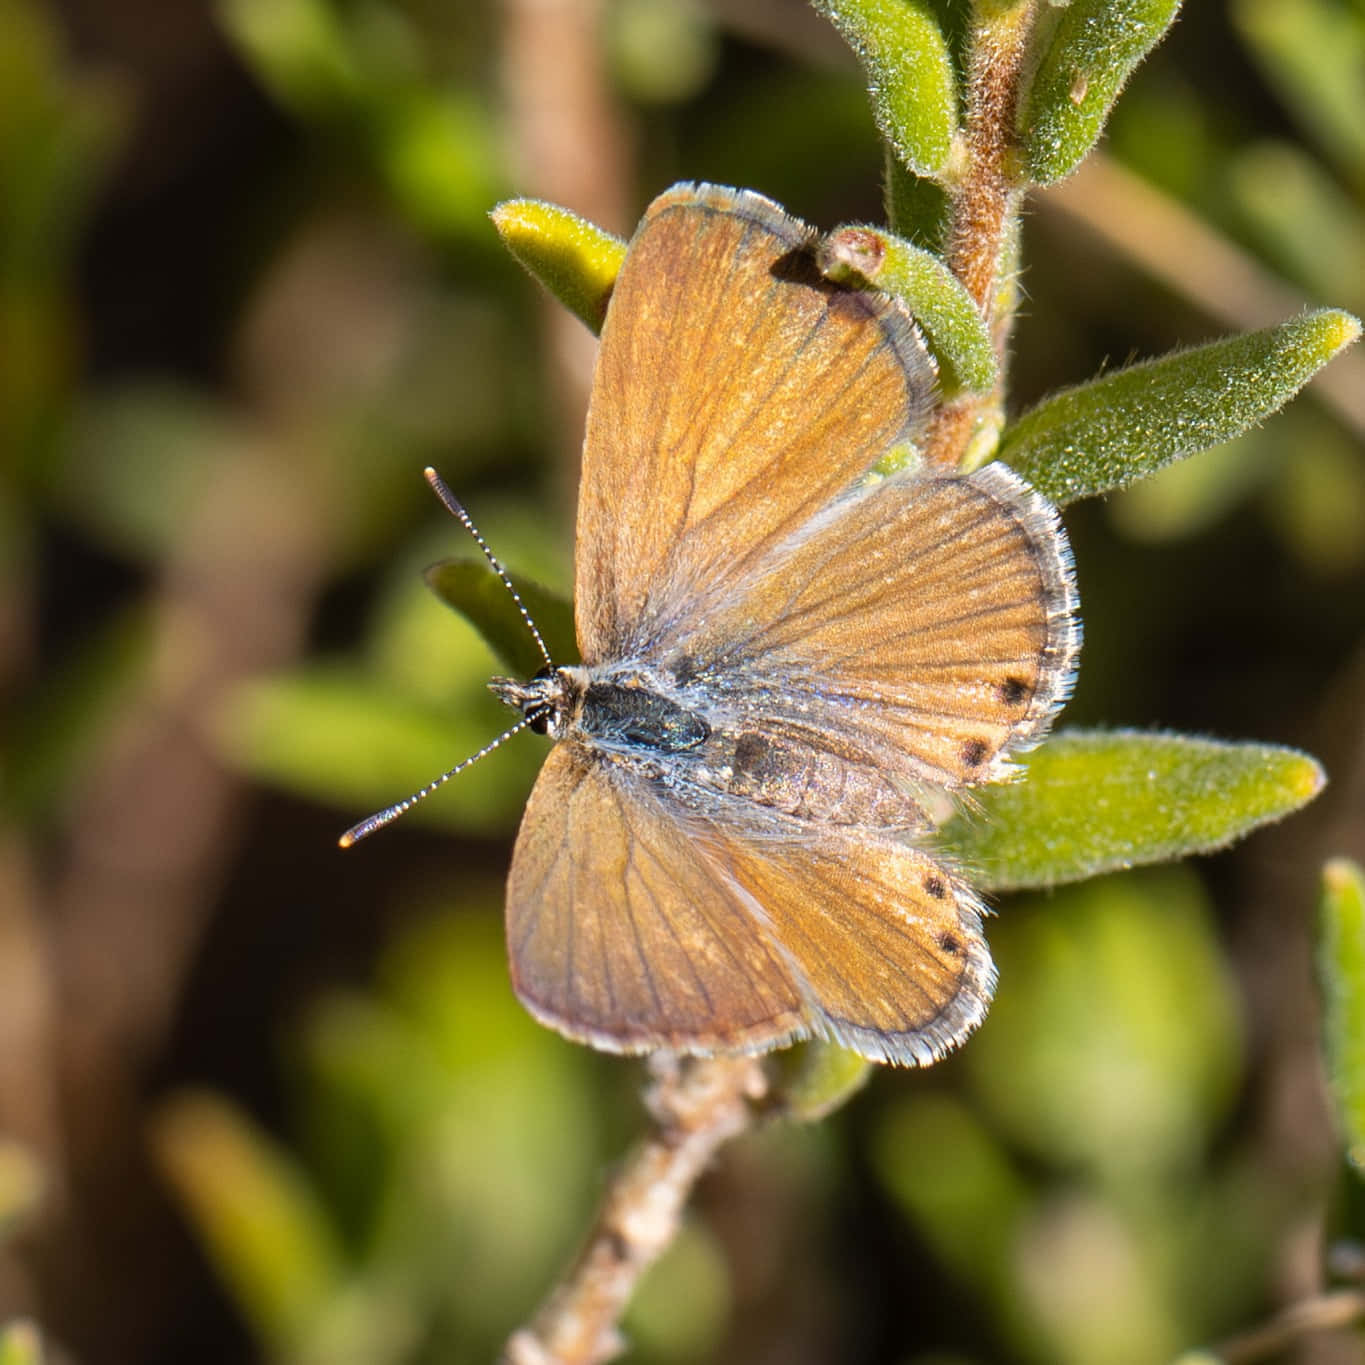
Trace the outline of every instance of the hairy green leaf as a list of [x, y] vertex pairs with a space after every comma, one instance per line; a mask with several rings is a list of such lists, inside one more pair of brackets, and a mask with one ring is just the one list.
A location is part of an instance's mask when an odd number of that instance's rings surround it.
[[1027, 175], [1035, 184], [1050, 184], [1071, 174], [1101, 134], [1110, 110], [1134, 68], [1166, 32], [1178, 9], [1181, 0], [1071, 0], [1052, 26], [1026, 94], [1020, 104], [1018, 123]]
[[1328, 1076], [1348, 1160], [1359, 1174], [1365, 1175], [1365, 871], [1347, 859], [1337, 857], [1323, 867], [1320, 908], [1318, 966], [1323, 1006], [1323, 1045]]
[[1318, 310], [1268, 329], [1229, 338], [1132, 366], [1047, 398], [1007, 429], [997, 453], [1058, 506], [1125, 486], [1177, 460], [1234, 438], [1277, 410], [1321, 367], [1360, 335], [1361, 323], [1341, 310]]
[[817, 9], [830, 18], [863, 63], [878, 127], [905, 166], [921, 176], [939, 175], [947, 167], [957, 126], [957, 98], [956, 77], [948, 44], [930, 8], [913, 0], [814, 0]]
[[539, 200], [513, 199], [499, 204], [490, 215], [506, 247], [519, 262], [595, 333], [600, 330], [613, 284], [624, 260], [627, 243], [570, 211]]
[[888, 143], [885, 148], [883, 196], [887, 220], [893, 230], [909, 241], [933, 250], [941, 250], [948, 215], [948, 200], [943, 185], [932, 179], [916, 175], [905, 168]]
[[1217, 850], [1255, 828], [1297, 810], [1319, 792], [1326, 778], [1318, 762], [1306, 754], [1272, 745], [1222, 742], [1174, 734], [1119, 731], [1070, 731], [1059, 734], [1022, 760], [1022, 780], [981, 789], [976, 795], [980, 809], [955, 816], [943, 829], [945, 850], [971, 872], [978, 885], [997, 890], [1058, 885], [1107, 872]]
[[[519, 678], [529, 678], [546, 665], [535, 640], [503, 583], [485, 562], [450, 558], [430, 567], [425, 574], [426, 581], [440, 599], [471, 622], [503, 663]], [[579, 661], [571, 605], [557, 594], [533, 581], [512, 575], [513, 583], [532, 620], [540, 631], [555, 664], [572, 664]]]
[[940, 258], [876, 227], [856, 225], [837, 228], [822, 241], [819, 259], [822, 272], [829, 278], [844, 283], [868, 284], [903, 299], [922, 328], [939, 363], [940, 388], [947, 399], [964, 390], [989, 392], [997, 380], [997, 365], [989, 331], [971, 296]]

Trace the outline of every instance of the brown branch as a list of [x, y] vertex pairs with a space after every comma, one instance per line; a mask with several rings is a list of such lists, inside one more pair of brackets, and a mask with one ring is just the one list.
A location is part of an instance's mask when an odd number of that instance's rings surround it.
[[530, 1326], [515, 1333], [505, 1347], [501, 1365], [597, 1365], [618, 1356], [626, 1346], [617, 1325], [640, 1278], [677, 1235], [683, 1209], [692, 1188], [720, 1146], [749, 1127], [755, 1115], [751, 1103], [763, 1097], [767, 1086], [759, 1060], [752, 1057], [679, 1060], [669, 1054], [658, 1054], [649, 1062], [656, 1080], [647, 1098], [656, 1128], [631, 1155], [610, 1184], [585, 1247]]
[[[1010, 251], [1021, 182], [1014, 167], [1016, 108], [1036, 13], [1036, 0], [1026, 0], [980, 23], [969, 59], [962, 168], [950, 194], [950, 214], [946, 253], [947, 264], [965, 286], [991, 329], [1002, 376], [1013, 310], [1002, 290], [1002, 265]], [[986, 398], [974, 394], [942, 406], [936, 413], [926, 444], [926, 460], [935, 466], [958, 468], [978, 428], [999, 406], [999, 392]]]
[[[612, 96], [602, 34], [605, 0], [505, 0], [502, 5], [501, 68], [512, 176], [517, 191], [565, 206], [614, 232], [628, 233], [633, 225], [629, 187], [632, 138], [626, 118]], [[567, 493], [574, 483], [597, 342], [577, 318], [548, 296], [542, 300], [542, 323], [547, 344], [549, 386], [556, 412], [553, 428], [562, 434], [562, 465]]]
[[1278, 1356], [1307, 1334], [1350, 1327], [1365, 1320], [1365, 1294], [1357, 1290], [1343, 1290], [1313, 1297], [1291, 1305], [1270, 1321], [1201, 1352], [1201, 1356], [1228, 1365], [1247, 1365]]

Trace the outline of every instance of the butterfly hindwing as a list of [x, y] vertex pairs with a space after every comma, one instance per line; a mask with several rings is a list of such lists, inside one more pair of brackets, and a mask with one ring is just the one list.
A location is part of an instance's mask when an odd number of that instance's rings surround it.
[[1004, 466], [989, 466], [970, 476], [899, 475], [846, 498], [732, 585], [730, 598], [689, 620], [661, 648], [661, 657], [715, 705], [776, 744], [844, 757], [847, 766], [872, 765], [889, 782], [901, 781], [908, 789], [965, 787], [1005, 775], [1007, 754], [1032, 742], [1045, 730], [1069, 689], [1078, 639], [1069, 555], [1053, 509]]
[[819, 1035], [881, 1060], [925, 1065], [955, 1045], [983, 1016], [995, 976], [980, 926], [981, 908], [969, 890], [925, 853], [890, 837], [831, 827], [799, 835], [782, 817], [714, 806], [708, 811], [666, 803], [636, 774], [564, 743], [551, 753], [536, 785], [517, 842], [508, 889], [508, 939], [514, 987], [532, 1013], [568, 1035], [611, 1050], [733, 1051], [774, 1046], [795, 1037]]
[[771, 1046], [801, 1031], [802, 1003], [784, 960], [711, 864], [697, 859], [685, 824], [638, 776], [565, 742], [551, 752], [537, 780], [516, 843], [507, 894], [507, 935], [514, 988], [533, 1014], [572, 1037], [617, 1051], [688, 1047], [702, 1037], [718, 1050]]

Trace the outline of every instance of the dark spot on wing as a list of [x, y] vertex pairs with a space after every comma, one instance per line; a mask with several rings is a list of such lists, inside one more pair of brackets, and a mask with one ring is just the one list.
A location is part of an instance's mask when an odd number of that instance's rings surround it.
[[980, 766], [984, 761], [988, 752], [988, 745], [986, 741], [979, 739], [973, 739], [963, 743], [960, 753], [962, 760], [966, 766], [973, 768]]
[[839, 318], [844, 318], [856, 322], [865, 321], [872, 313], [867, 297], [855, 291], [849, 291], [834, 293], [828, 298], [827, 308], [830, 315]]
[[776, 279], [791, 283], [800, 284], [826, 292], [832, 292], [841, 288], [821, 275], [815, 260], [813, 248], [810, 242], [793, 248], [778, 258], [771, 267], [771, 273]]
[[785, 770], [782, 760], [782, 750], [758, 732], [746, 731], [739, 735], [736, 742], [734, 763], [738, 770], [757, 779], [779, 775]]
[[703, 669], [699, 660], [694, 656], [685, 652], [678, 654], [670, 659], [665, 666], [679, 685], [685, 685], [695, 679]]
[[923, 885], [925, 892], [932, 898], [941, 900], [945, 898], [947, 893], [946, 886], [942, 878], [935, 875], [931, 875], [925, 878]]
[[945, 954], [956, 956], [961, 949], [961, 943], [957, 936], [950, 931], [944, 930], [938, 937], [938, 944]]
[[1007, 705], [1016, 706], [1023, 702], [1029, 697], [1031, 689], [1025, 680], [1015, 677], [1008, 677], [1001, 685], [999, 690], [1002, 701]]

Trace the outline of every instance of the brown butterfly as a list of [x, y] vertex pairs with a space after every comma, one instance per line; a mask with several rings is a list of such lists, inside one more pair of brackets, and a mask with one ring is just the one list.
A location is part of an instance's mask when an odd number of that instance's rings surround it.
[[[507, 892], [507, 939], [515, 990], [534, 1016], [571, 1037], [612, 1051], [740, 1052], [819, 1035], [879, 1061], [927, 1065], [959, 1043], [984, 1016], [996, 975], [982, 931], [983, 905], [959, 872], [933, 853], [932, 833], [946, 795], [1009, 776], [1008, 756], [1038, 741], [1069, 692], [1080, 635], [1068, 545], [1054, 508], [998, 463], [963, 476], [915, 466], [914, 449], [934, 397], [935, 370], [914, 322], [897, 299], [828, 282], [815, 265], [818, 234], [757, 193], [683, 183], [654, 200], [630, 244], [606, 314], [588, 416], [577, 524], [575, 616], [582, 667], [547, 667], [528, 683], [495, 678], [490, 686], [529, 726], [558, 740], [534, 787], [516, 843]], [[407, 807], [410, 800], [354, 828], [349, 843]], [[431, 471], [428, 477], [454, 511], [464, 514]], [[893, 453], [903, 472], [879, 474]]]

